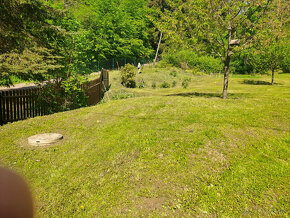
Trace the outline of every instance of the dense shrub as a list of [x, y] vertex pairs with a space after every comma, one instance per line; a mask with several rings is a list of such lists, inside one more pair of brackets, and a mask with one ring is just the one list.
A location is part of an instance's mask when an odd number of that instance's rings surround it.
[[197, 64], [197, 68], [201, 71], [202, 71], [208, 74], [213, 73], [220, 73], [222, 71], [223, 67], [223, 65], [220, 60], [210, 56], [200, 56], [198, 59]]
[[168, 82], [164, 81], [160, 86], [160, 88], [170, 88], [170, 84]]
[[177, 85], [176, 81], [173, 81], [172, 83], [172, 87], [175, 87]]
[[194, 68], [200, 71], [202, 71], [208, 74], [213, 73], [218, 73], [222, 71], [223, 66], [220, 60], [215, 58], [211, 56], [205, 56], [199, 55], [193, 51], [189, 50], [180, 50], [182, 51], [174, 52], [168, 52], [167, 54], [163, 55], [163, 60], [161, 61], [161, 65], [166, 66], [173, 66], [178, 67], [184, 69], [194, 69]]
[[134, 88], [136, 87], [136, 83], [135, 79], [136, 73], [135, 68], [134, 66], [130, 64], [126, 64], [121, 70], [121, 84], [126, 87], [129, 88]]
[[69, 79], [57, 81], [47, 81], [46, 83], [42, 88], [40, 99], [41, 99], [43, 105], [46, 105], [46, 110], [51, 113], [70, 110], [79, 108], [87, 105], [86, 101], [85, 90], [83, 89], [83, 85], [86, 81], [85, 77], [76, 74], [72, 74]]
[[252, 52], [244, 52], [234, 56], [231, 63], [231, 67], [230, 71], [235, 74], [246, 74], [265, 73], [267, 70], [268, 66], [267, 62], [267, 58], [262, 54], [255, 54]]
[[290, 57], [288, 57], [290, 56], [286, 57], [284, 61], [282, 62], [281, 67], [283, 73], [290, 73]]
[[152, 88], [156, 89], [154, 88], [158, 87], [156, 86], [156, 82], [153, 82], [152, 84]]
[[182, 87], [185, 88], [187, 88], [189, 84], [190, 81], [191, 83], [191, 79], [186, 77], [185, 77], [182, 83]]

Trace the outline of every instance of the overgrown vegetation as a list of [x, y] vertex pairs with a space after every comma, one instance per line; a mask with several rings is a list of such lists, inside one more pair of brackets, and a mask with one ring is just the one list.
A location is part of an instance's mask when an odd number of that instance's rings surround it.
[[67, 80], [63, 81], [50, 81], [45, 84], [42, 88], [40, 99], [46, 107], [47, 112], [52, 113], [76, 109], [82, 107], [87, 106], [86, 98], [85, 94], [85, 85], [87, 81], [84, 77], [75, 74], [70, 76]]
[[181, 50], [179, 51], [169, 51], [163, 55], [163, 58], [160, 64], [161, 66], [166, 67], [171, 66], [178, 67], [184, 69], [194, 69], [198, 71], [203, 72], [207, 74], [211, 74], [218, 73], [222, 72], [222, 64], [220, 60], [215, 58], [211, 56], [202, 55], [198, 55], [197, 53], [192, 50]]
[[170, 84], [168, 82], [164, 81], [163, 81], [160, 86], [160, 88], [170, 88]]

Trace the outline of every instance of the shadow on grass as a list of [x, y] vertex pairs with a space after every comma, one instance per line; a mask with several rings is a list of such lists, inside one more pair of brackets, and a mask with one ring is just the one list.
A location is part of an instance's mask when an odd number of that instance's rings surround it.
[[167, 95], [168, 96], [175, 96], [190, 97], [194, 97], [194, 96], [198, 97], [202, 97], [211, 98], [216, 97], [220, 98], [223, 96], [219, 93], [210, 93], [194, 92], [188, 92], [186, 93], [179, 93]]
[[[244, 84], [257, 85], [272, 85], [270, 82], [257, 80], [244, 80], [240, 83]], [[279, 83], [274, 83], [274, 85], [279, 85]]]
[[[211, 93], [195, 92], [188, 92], [186, 93], [181, 93], [166, 95], [169, 96], [175, 96], [188, 97], [192, 98], [193, 97], [197, 97], [214, 98], [222, 98], [222, 94], [220, 93]], [[233, 99], [235, 99], [247, 96], [249, 94], [243, 93], [228, 93], [228, 98]]]

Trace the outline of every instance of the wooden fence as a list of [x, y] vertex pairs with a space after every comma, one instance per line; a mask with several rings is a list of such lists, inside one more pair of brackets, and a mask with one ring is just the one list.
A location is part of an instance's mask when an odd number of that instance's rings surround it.
[[[22, 120], [39, 116], [45, 115], [49, 113], [46, 109], [47, 108], [45, 104], [41, 99], [40, 94], [42, 89], [34, 86], [30, 87], [20, 88], [14, 89], [0, 90], [0, 125], [2, 125], [11, 122]], [[88, 82], [85, 87], [85, 92], [88, 97], [87, 102], [88, 105], [92, 105], [98, 103], [101, 99], [105, 91], [109, 89], [109, 73], [106, 71], [102, 71], [99, 78], [95, 80]]]
[[10, 122], [27, 119], [32, 117], [44, 115], [47, 113], [45, 109], [46, 107], [42, 105], [39, 99], [40, 88], [34, 87], [28, 87], [26, 88], [20, 88], [16, 89], [4, 90], [0, 91], [0, 125]]
[[109, 75], [108, 71], [104, 70], [102, 70], [102, 71], [99, 78], [89, 82], [85, 85], [85, 91], [87, 98], [88, 96], [87, 103], [89, 106], [92, 105], [96, 104], [102, 99], [104, 92], [108, 90], [109, 88]]

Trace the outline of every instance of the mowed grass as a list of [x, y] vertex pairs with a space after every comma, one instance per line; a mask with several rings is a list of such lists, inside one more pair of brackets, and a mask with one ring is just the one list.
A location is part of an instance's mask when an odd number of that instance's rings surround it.
[[[0, 163], [19, 172], [28, 180], [33, 192], [38, 217], [87, 217], [110, 216], [270, 216], [289, 217], [289, 143], [290, 75], [280, 73], [276, 79], [276, 85], [256, 85], [252, 81], [271, 81], [269, 76], [230, 76], [229, 100], [221, 100], [222, 77], [214, 76], [194, 76], [190, 73], [177, 70], [148, 68], [136, 78], [145, 80], [145, 88], [128, 89], [121, 87], [118, 72], [111, 72], [112, 87], [108, 94], [111, 100], [106, 95], [103, 103], [95, 106], [14, 123], [0, 127]], [[47, 132], [56, 132], [64, 134], [64, 140], [59, 144], [42, 148], [32, 147], [27, 144], [27, 136]], [[170, 84], [174, 79], [177, 83], [176, 87], [165, 89], [159, 88], [159, 84], [166, 80]], [[184, 77], [191, 77], [188, 89], [181, 88]], [[153, 89], [150, 84], [155, 81], [158, 88]], [[175, 76], [170, 75], [170, 71], [177, 71]]]

